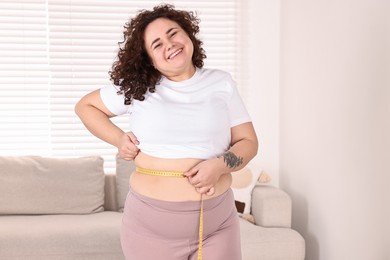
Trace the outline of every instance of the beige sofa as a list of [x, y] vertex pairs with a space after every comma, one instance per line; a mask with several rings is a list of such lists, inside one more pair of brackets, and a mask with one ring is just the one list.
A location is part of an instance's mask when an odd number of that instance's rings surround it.
[[[103, 172], [103, 160], [99, 157], [90, 157], [59, 159], [31, 156], [22, 156], [18, 157], [0, 157], [0, 260], [123, 260], [119, 237], [123, 206], [128, 188], [127, 184], [133, 165], [129, 162], [117, 159], [117, 174], [108, 174]], [[291, 229], [291, 201], [288, 195], [279, 189], [268, 186], [256, 186], [253, 192], [252, 203], [252, 213], [256, 220], [257, 226], [241, 218], [242, 251], [244, 260], [304, 260], [305, 244], [303, 238], [295, 231]]]

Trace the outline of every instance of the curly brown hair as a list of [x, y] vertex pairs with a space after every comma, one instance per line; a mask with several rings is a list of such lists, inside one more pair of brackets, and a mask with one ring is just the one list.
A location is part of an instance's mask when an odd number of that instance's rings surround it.
[[160, 72], [154, 68], [144, 46], [144, 31], [149, 24], [158, 18], [166, 18], [175, 22], [185, 31], [193, 43], [194, 49], [192, 58], [192, 62], [195, 67], [202, 68], [204, 64], [203, 61], [206, 57], [204, 49], [202, 48], [203, 42], [196, 37], [199, 32], [199, 24], [200, 20], [192, 11], [175, 10], [173, 5], [167, 4], [154, 6], [153, 10], [142, 10], [124, 26], [124, 40], [118, 43], [120, 47], [118, 52], [117, 59], [112, 66], [112, 70], [109, 72], [111, 81], [116, 85], [120, 87], [120, 92], [124, 93], [125, 97], [125, 104], [131, 104], [133, 99], [143, 101], [145, 93], [149, 90], [151, 93], [155, 92], [156, 86], [159, 82], [162, 76]]

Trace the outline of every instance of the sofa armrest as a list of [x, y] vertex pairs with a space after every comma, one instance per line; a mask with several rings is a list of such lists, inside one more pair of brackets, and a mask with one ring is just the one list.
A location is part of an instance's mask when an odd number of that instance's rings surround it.
[[291, 228], [292, 206], [291, 199], [289, 195], [285, 192], [278, 188], [272, 186], [258, 185], [254, 187], [252, 194], [252, 198], [251, 213], [254, 216], [256, 225], [264, 227], [284, 227]]

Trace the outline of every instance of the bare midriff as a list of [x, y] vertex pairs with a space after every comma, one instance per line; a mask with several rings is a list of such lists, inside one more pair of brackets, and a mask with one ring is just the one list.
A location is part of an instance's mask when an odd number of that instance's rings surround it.
[[[153, 198], [166, 201], [178, 201], [199, 200], [201, 196], [189, 182], [189, 180], [185, 177], [177, 177], [155, 176], [139, 173], [136, 171], [130, 176], [130, 186], [135, 192]], [[140, 152], [134, 160], [135, 165], [142, 168], [160, 171], [165, 171], [186, 172], [203, 160], [199, 159], [188, 158], [182, 159], [169, 159], [153, 157]], [[226, 191], [231, 186], [232, 178], [230, 173], [228, 174], [223, 174], [215, 186], [215, 193], [212, 195], [203, 194], [203, 199], [207, 199], [218, 196]]]

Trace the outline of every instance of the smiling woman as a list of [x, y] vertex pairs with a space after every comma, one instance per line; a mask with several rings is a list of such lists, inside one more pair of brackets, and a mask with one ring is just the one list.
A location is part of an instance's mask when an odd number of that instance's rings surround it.
[[[65, 157], [96, 155], [104, 157], [104, 167], [106, 172], [115, 172], [115, 155], [118, 149], [92, 136], [85, 129], [74, 113], [74, 105], [80, 97], [97, 88], [110, 83], [107, 71], [111, 68], [113, 59], [118, 47], [116, 43], [122, 39], [123, 24], [130, 16], [134, 16], [141, 6], [139, 1], [82, 0], [76, 1], [41, 0], [23, 1], [0, 1], [0, 57], [0, 155], [35, 155]], [[237, 0], [212, 0], [206, 1], [176, 0], [177, 7], [188, 8], [197, 12], [202, 20], [202, 31], [201, 38], [208, 42], [205, 45], [209, 59], [204, 62], [208, 66], [216, 66], [231, 73], [236, 77], [237, 55], [237, 21], [239, 13], [236, 7]], [[111, 119], [123, 129], [128, 129], [128, 117], [124, 115]], [[141, 8], [151, 8], [158, 0], [144, 0]]]
[[[125, 40], [111, 71], [112, 85], [93, 91], [82, 98], [76, 105], [76, 112], [87, 128], [96, 136], [117, 147], [122, 158], [135, 161], [136, 169], [130, 179], [130, 191], [125, 205], [121, 233], [122, 248], [126, 259], [188, 259], [241, 260], [240, 235], [238, 217], [231, 188], [232, 179], [231, 172], [241, 169], [256, 155], [258, 146], [257, 139], [250, 117], [237, 90], [235, 82], [228, 73], [221, 70], [203, 68], [204, 51], [198, 38], [199, 21], [192, 12], [179, 10], [170, 5], [159, 5], [150, 10], [141, 10], [124, 29]], [[110, 121], [111, 116], [129, 114], [131, 132], [126, 133]], [[148, 250], [152, 245], [155, 250]]]
[[[143, 100], [145, 94], [147, 90], [153, 92], [157, 83], [161, 78], [161, 74], [169, 78], [178, 80], [188, 78], [193, 75], [195, 66], [199, 68], [203, 67], [206, 56], [202, 46], [203, 42], [197, 38], [199, 31], [199, 24], [200, 20], [191, 12], [176, 10], [174, 14], [169, 12], [169, 7], [148, 11], [141, 12], [128, 23], [126, 24], [124, 34], [124, 42], [118, 54], [118, 59], [113, 65], [113, 69], [111, 72], [111, 78], [114, 84], [118, 85], [125, 94], [127, 104], [130, 104], [132, 99]], [[180, 53], [181, 58], [173, 62], [172, 58]], [[188, 71], [188, 75], [177, 75], [182, 73]]]
[[[158, 70], [170, 80], [177, 81], [188, 79], [194, 74], [195, 69], [192, 63], [193, 45], [191, 40], [185, 31], [175, 22], [165, 18], [158, 18], [147, 26], [145, 33], [145, 42], [146, 50], [155, 69]], [[185, 70], [187, 74], [180, 74]]]

